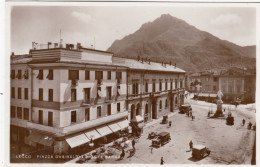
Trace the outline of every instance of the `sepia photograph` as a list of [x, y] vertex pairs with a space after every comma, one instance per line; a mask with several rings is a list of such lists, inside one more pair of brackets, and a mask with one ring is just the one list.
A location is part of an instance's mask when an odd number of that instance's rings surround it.
[[205, 4], [162, 2], [122, 2], [28, 3], [14, 3], [8, 2], [6, 16], [9, 20], [7, 35], [10, 50], [6, 51], [10, 69], [10, 105], [6, 120], [11, 120], [8, 124], [8, 155], [10, 164], [38, 163], [43, 164], [135, 164], [174, 165], [178, 164], [195, 165], [201, 164], [212, 165], [256, 165], [256, 84], [257, 4], [251, 3], [223, 4], [217, 3]]

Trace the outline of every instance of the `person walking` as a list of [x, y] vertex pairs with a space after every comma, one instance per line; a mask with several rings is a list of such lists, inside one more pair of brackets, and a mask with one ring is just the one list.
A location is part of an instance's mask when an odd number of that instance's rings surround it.
[[136, 144], [135, 139], [133, 139], [132, 142], [132, 146], [135, 151], [135, 142]]
[[125, 155], [125, 152], [123, 148], [122, 147], [122, 152], [120, 156], [121, 161], [124, 157]]
[[245, 124], [245, 119], [243, 119], [242, 121], [243, 127]]
[[189, 143], [190, 149], [190, 151], [192, 151], [193, 145], [192, 139]]
[[160, 165], [163, 165], [165, 161], [164, 162], [163, 157], [161, 157], [161, 160]]

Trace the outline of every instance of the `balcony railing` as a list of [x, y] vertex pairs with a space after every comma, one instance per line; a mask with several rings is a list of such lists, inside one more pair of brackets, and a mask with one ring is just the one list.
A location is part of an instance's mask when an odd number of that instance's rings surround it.
[[90, 105], [91, 103], [91, 99], [85, 99], [82, 104], [83, 105]]
[[105, 98], [105, 102], [111, 102], [112, 100], [112, 96], [109, 96]]
[[78, 86], [78, 80], [77, 79], [73, 79], [71, 82], [71, 86], [74, 87]]
[[104, 83], [103, 82], [102, 79], [98, 79], [97, 81], [97, 85], [100, 86]]

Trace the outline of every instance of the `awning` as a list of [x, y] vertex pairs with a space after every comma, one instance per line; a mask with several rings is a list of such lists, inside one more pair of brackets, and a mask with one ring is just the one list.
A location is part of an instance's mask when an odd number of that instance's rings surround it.
[[73, 148], [86, 143], [90, 141], [85, 134], [81, 134], [70, 138], [65, 139], [70, 146], [72, 148]]
[[52, 146], [53, 142], [54, 142], [53, 138], [47, 135], [35, 132], [33, 132], [28, 136], [28, 140], [33, 142], [41, 144], [45, 146]]
[[129, 121], [128, 120], [125, 120], [121, 121], [117, 123], [121, 128], [121, 129], [125, 129], [125, 128], [129, 127]]
[[108, 124], [108, 127], [114, 132], [116, 132], [122, 129], [121, 128], [117, 123], [111, 123], [113, 124]]
[[143, 122], [144, 121], [143, 117], [142, 117], [139, 115], [136, 116], [136, 121], [139, 122]]
[[98, 139], [98, 138], [102, 137], [96, 130], [92, 130], [85, 133], [85, 134], [90, 140], [92, 137], [92, 140]]
[[113, 133], [111, 129], [110, 130], [108, 126], [104, 126], [96, 129], [101, 135], [101, 136], [105, 136], [109, 134]]

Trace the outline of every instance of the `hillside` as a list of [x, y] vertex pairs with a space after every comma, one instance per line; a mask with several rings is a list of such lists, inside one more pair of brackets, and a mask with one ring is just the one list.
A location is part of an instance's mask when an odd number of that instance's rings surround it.
[[142, 25], [141, 28], [134, 33], [127, 36], [120, 40], [116, 40], [108, 49], [108, 51], [114, 52], [117, 57], [137, 58], [138, 56], [145, 58], [149, 58], [154, 61], [163, 62], [161, 61], [176, 63], [177, 66], [187, 71], [198, 71], [207, 69], [224, 67], [232, 65], [235, 66], [249, 66], [256, 65], [256, 50], [255, 46], [250, 46], [242, 47], [230, 42], [218, 38], [207, 32], [199, 30], [193, 26], [180, 19], [173, 17], [167, 13], [152, 22], [149, 22]]

